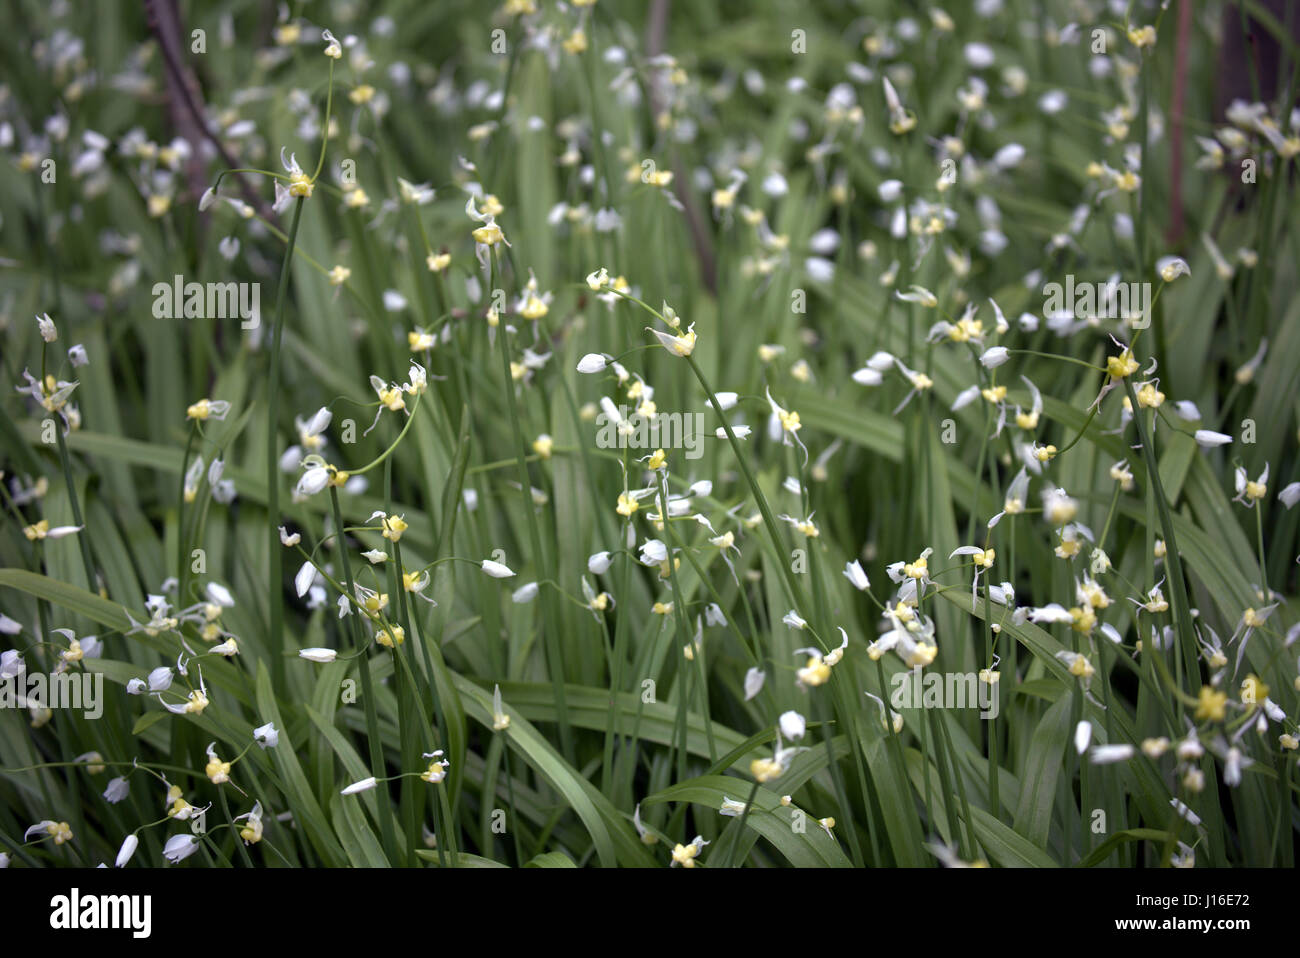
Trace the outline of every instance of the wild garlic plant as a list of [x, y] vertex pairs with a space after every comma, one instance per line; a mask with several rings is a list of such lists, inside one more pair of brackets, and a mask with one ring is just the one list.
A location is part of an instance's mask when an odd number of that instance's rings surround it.
[[1244, 22], [1235, 5], [1079, 2], [930, 5], [754, 5], [734, 24], [708, 5], [674, 5], [663, 24], [624, 0], [283, 5], [269, 30], [248, 5], [213, 3], [188, 13], [189, 49], [126, 18], [104, 31], [80, 4], [54, 3], [0, 45], [32, 47], [36, 69], [0, 87], [0, 143], [12, 170], [0, 192], [0, 322], [5, 330], [0, 543], [0, 865], [802, 867], [1295, 866], [1298, 802], [1300, 470], [1295, 159], [1300, 152], [1299, 69], [1215, 71], [1219, 40]]

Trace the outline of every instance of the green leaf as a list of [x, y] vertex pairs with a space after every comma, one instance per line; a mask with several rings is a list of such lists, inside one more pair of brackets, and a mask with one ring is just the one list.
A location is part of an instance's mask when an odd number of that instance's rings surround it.
[[[779, 794], [759, 786], [749, 814], [745, 819], [746, 827], [766, 839], [795, 867], [853, 867], [836, 841], [819, 826], [815, 817], [794, 806], [782, 807]], [[689, 802], [708, 807], [716, 814], [725, 798], [744, 802], [753, 785], [739, 778], [706, 774], [675, 785], [646, 797], [640, 804], [645, 806], [663, 802]], [[796, 831], [794, 826], [801, 821], [807, 827], [802, 831]]]
[[1022, 776], [1022, 789], [1014, 821], [1015, 830], [1037, 848], [1046, 847], [1057, 787], [1064, 761], [1064, 753], [1070, 734], [1070, 717], [1071, 695], [1066, 694], [1050, 707], [1033, 733]]

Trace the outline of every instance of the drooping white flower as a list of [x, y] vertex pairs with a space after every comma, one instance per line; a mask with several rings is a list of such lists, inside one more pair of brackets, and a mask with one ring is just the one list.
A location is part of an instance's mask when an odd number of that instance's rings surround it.
[[1215, 448], [1232, 442], [1232, 436], [1213, 431], [1201, 429], [1196, 431], [1194, 435], [1195, 441], [1204, 448]]
[[806, 731], [806, 719], [799, 713], [790, 709], [779, 717], [779, 723], [782, 733], [788, 739], [797, 740], [802, 738]]
[[135, 833], [130, 833], [122, 842], [114, 863], [114, 867], [121, 868], [127, 864], [137, 849], [139, 844], [139, 840]]
[[110, 780], [103, 794], [103, 798], [111, 804], [115, 804], [120, 802], [126, 798], [129, 792], [129, 782], [127, 778], [119, 776]]
[[279, 732], [275, 727], [274, 723], [268, 723], [254, 729], [253, 735], [254, 739], [260, 747], [264, 749], [277, 747], [279, 742]]
[[1288, 510], [1294, 506], [1300, 499], [1300, 482], [1292, 482], [1282, 489], [1278, 495], [1278, 499], [1283, 502]]
[[865, 572], [862, 567], [860, 560], [856, 560], [846, 564], [843, 574], [850, 582], [854, 587], [860, 591], [866, 591], [870, 589], [870, 582]]
[[177, 864], [196, 852], [199, 848], [200, 840], [196, 835], [188, 833], [180, 833], [169, 838], [164, 847], [163, 852], [164, 857], [172, 864]]
[[495, 578], [505, 578], [512, 577], [516, 574], [505, 565], [489, 559], [482, 561], [481, 566], [482, 571], [489, 576]]
[[990, 369], [995, 368], [1004, 364], [1009, 360], [1009, 351], [1006, 347], [996, 346], [988, 349], [981, 355], [980, 361], [985, 367]]
[[1074, 737], [1074, 746], [1077, 753], [1082, 754], [1086, 751], [1090, 742], [1092, 734], [1092, 726], [1090, 722], [1086, 720], [1080, 720], [1076, 726]]
[[1168, 255], [1158, 259], [1156, 265], [1156, 271], [1163, 281], [1168, 283], [1183, 275], [1191, 276], [1191, 269], [1183, 258]]
[[1111, 764], [1127, 760], [1133, 757], [1136, 752], [1135, 746], [1128, 744], [1094, 745], [1089, 756], [1091, 762], [1096, 765]]
[[295, 576], [295, 590], [298, 597], [302, 597], [307, 594], [309, 589], [315, 580], [317, 573], [315, 565], [308, 559], [300, 568]]

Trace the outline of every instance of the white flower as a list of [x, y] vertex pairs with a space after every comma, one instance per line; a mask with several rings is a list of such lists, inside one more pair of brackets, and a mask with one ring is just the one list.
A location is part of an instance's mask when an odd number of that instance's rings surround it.
[[510, 723], [510, 716], [504, 712], [503, 698], [498, 684], [494, 685], [493, 702], [493, 731], [503, 731], [509, 727]]
[[126, 798], [129, 792], [129, 783], [127, 778], [119, 776], [110, 780], [106, 789], [103, 794], [103, 798], [111, 804], [115, 804], [120, 802]]
[[481, 564], [482, 571], [493, 578], [505, 578], [512, 577], [516, 574], [505, 565], [491, 560], [483, 560]]
[[198, 850], [200, 841], [196, 835], [185, 833], [180, 833], [169, 838], [164, 847], [163, 853], [165, 858], [172, 864], [176, 864], [188, 857]]
[[304, 659], [319, 663], [329, 663], [335, 661], [337, 654], [336, 650], [323, 648], [306, 648], [299, 651], [299, 656]]
[[1250, 480], [1244, 467], [1237, 467], [1235, 471], [1235, 481], [1236, 495], [1233, 500], [1249, 507], [1253, 507], [1254, 503], [1266, 495], [1269, 472], [1269, 466], [1267, 462], [1262, 472], [1254, 482]]
[[316, 568], [310, 560], [303, 563], [295, 576], [295, 588], [297, 596], [301, 598], [306, 594], [316, 578]]
[[692, 323], [685, 334], [673, 334], [665, 333], [655, 329], [649, 329], [668, 352], [677, 357], [685, 357], [690, 356], [696, 345], [697, 338], [694, 332], [694, 323]]
[[378, 783], [376, 778], [372, 776], [359, 781], [344, 788], [341, 792], [342, 795], [351, 795], [374, 789]]
[[780, 729], [786, 738], [797, 740], [802, 738], [806, 730], [806, 719], [796, 711], [791, 710], [782, 714], [779, 718]]
[[607, 365], [607, 358], [604, 354], [594, 353], [589, 353], [584, 355], [577, 365], [577, 371], [584, 374], [593, 374], [603, 371]]
[[279, 739], [279, 733], [272, 722], [254, 729], [253, 736], [256, 742], [264, 749], [277, 747]]
[[1294, 482], [1289, 484], [1279, 492], [1278, 497], [1288, 509], [1292, 508], [1300, 499], [1300, 482]]
[[1114, 744], [1112, 745], [1100, 745], [1094, 746], [1090, 753], [1090, 761], [1094, 764], [1109, 764], [1129, 760], [1135, 753], [1135, 747], [1129, 744]]
[[587, 564], [588, 570], [594, 575], [599, 575], [605, 573], [609, 568], [612, 563], [612, 557], [610, 552], [606, 551], [602, 551], [594, 554], [589, 557]]
[[882, 203], [891, 204], [895, 202], [901, 197], [903, 189], [903, 185], [901, 181], [897, 179], [889, 179], [881, 182], [877, 189], [879, 197]]
[[308, 497], [316, 494], [326, 487], [330, 479], [330, 472], [324, 465], [312, 465], [301, 477], [295, 489], [295, 495], [302, 497]]
[[846, 564], [843, 574], [852, 584], [855, 588], [861, 591], [867, 591], [870, 587], [869, 579], [863, 569], [859, 560], [854, 561]]
[[802, 630], [806, 627], [807, 623], [803, 618], [799, 616], [795, 610], [791, 610], [783, 616], [782, 622], [790, 627]]
[[682, 866], [688, 868], [695, 868], [695, 861], [705, 845], [710, 844], [697, 834], [690, 844], [685, 845], [677, 844], [672, 852], [671, 867]]
[[1232, 437], [1218, 432], [1202, 429], [1195, 432], [1194, 437], [1196, 442], [1204, 448], [1213, 448], [1227, 444], [1232, 442]]
[[58, 336], [56, 326], [47, 313], [37, 317], [38, 325], [40, 334], [45, 343], [50, 343], [56, 341]]
[[977, 384], [969, 387], [958, 394], [950, 407], [951, 411], [957, 411], [963, 408], [980, 397], [980, 386]]
[[1184, 259], [1174, 256], [1164, 256], [1157, 260], [1156, 267], [1157, 273], [1166, 284], [1183, 275], [1191, 275], [1190, 268]]
[[1030, 609], [1029, 619], [1036, 624], [1051, 623], [1068, 623], [1073, 622], [1073, 617], [1070, 612], [1058, 603], [1051, 603], [1047, 606]]
[[990, 348], [983, 353], [980, 358], [981, 363], [987, 368], [991, 369], [1002, 365], [1009, 360], [1009, 351], [1006, 347], [998, 346]]
[[737, 800], [732, 799], [724, 795], [722, 804], [719, 809], [719, 814], [728, 817], [737, 817], [743, 815], [746, 807], [745, 803]]
[[32, 540], [59, 539], [79, 532], [83, 526], [62, 526], [47, 528], [42, 522], [26, 527], [23, 531]]
[[526, 584], [513, 592], [512, 597], [512, 601], [517, 604], [525, 604], [534, 600], [539, 592], [539, 585], [536, 581]]
[[935, 308], [938, 304], [938, 300], [934, 293], [923, 287], [916, 285], [911, 285], [908, 292], [896, 291], [895, 296], [900, 301], [917, 303], [927, 308]]
[[1012, 168], [1020, 164], [1026, 154], [1026, 149], [1018, 143], [1012, 143], [1004, 146], [997, 151], [993, 158], [994, 165], [1003, 170]]
[[301, 540], [301, 535], [296, 532], [292, 534], [288, 533], [286, 527], [280, 525], [279, 529], [281, 544], [286, 547], [292, 547], [298, 544]]
[[747, 670], [744, 681], [745, 701], [753, 699], [761, 690], [765, 682], [765, 672], [756, 667], [752, 667]]
[[399, 177], [398, 181], [400, 198], [404, 203], [416, 205], [426, 205], [435, 198], [435, 192], [428, 183], [413, 184]]
[[15, 649], [9, 649], [0, 654], [0, 679], [7, 679], [14, 678], [23, 673], [25, 669], [25, 663], [20, 653]]
[[211, 601], [225, 608], [233, 608], [235, 604], [234, 598], [228, 589], [216, 582], [209, 582], [205, 588], [205, 592]]
[[1081, 754], [1086, 751], [1091, 739], [1092, 731], [1092, 727], [1090, 722], [1086, 720], [1080, 720], [1076, 726], [1074, 738], [1074, 745], [1077, 753]]
[[115, 860], [114, 867], [121, 868], [125, 866], [134, 854], [138, 847], [139, 843], [138, 837], [133, 833], [127, 836], [123, 841]]
[[88, 354], [83, 344], [77, 344], [69, 348], [68, 353], [69, 360], [74, 367], [81, 367], [89, 364]]
[[664, 563], [668, 558], [668, 549], [662, 541], [655, 539], [649, 539], [641, 547], [639, 561], [645, 566], [655, 566]]
[[149, 692], [154, 693], [165, 691], [171, 686], [173, 679], [173, 669], [170, 667], [159, 667], [150, 672], [148, 678], [148, 688]]

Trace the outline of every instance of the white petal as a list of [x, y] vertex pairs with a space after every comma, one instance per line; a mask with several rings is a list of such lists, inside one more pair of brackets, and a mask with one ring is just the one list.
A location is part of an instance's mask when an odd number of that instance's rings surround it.
[[123, 868], [134, 854], [140, 842], [134, 833], [128, 835], [124, 840], [115, 860], [115, 867]]
[[577, 365], [577, 371], [584, 374], [591, 374], [603, 371], [607, 364], [604, 356], [597, 353], [590, 353], [583, 356]]
[[1227, 444], [1232, 442], [1232, 436], [1209, 430], [1197, 430], [1194, 437], [1196, 442], [1204, 448], [1212, 448]]
[[503, 564], [490, 560], [483, 560], [481, 564], [482, 571], [488, 575], [495, 578], [505, 578], [514, 576], [516, 574]]
[[1091, 740], [1092, 732], [1092, 727], [1090, 722], [1086, 720], [1082, 720], [1077, 723], [1074, 735], [1074, 745], [1077, 753], [1082, 754], [1086, 751]]
[[315, 566], [309, 561], [303, 563], [299, 570], [295, 576], [295, 585], [296, 593], [299, 598], [303, 597], [307, 592], [315, 578], [316, 572]]
[[779, 722], [782, 733], [787, 739], [797, 740], [802, 738], [806, 730], [806, 719], [796, 711], [791, 710], [784, 713], [779, 717]]

